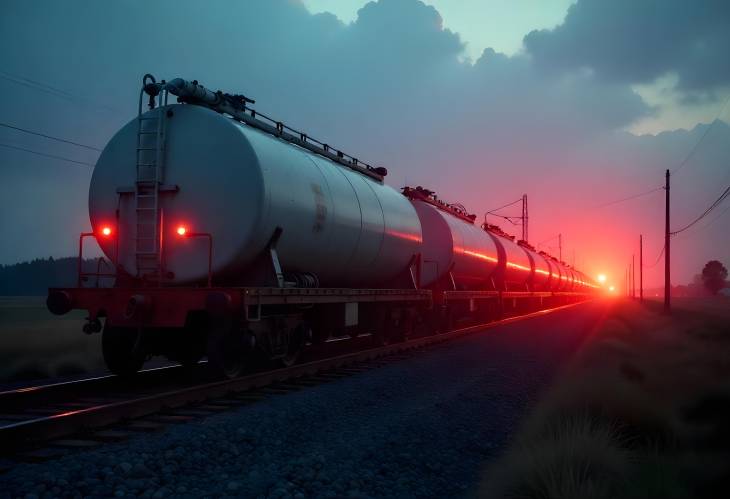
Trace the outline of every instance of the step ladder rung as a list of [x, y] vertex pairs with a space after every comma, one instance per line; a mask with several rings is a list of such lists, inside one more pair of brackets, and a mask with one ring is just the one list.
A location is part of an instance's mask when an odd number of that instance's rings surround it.
[[135, 253], [137, 264], [137, 273], [138, 277], [152, 276], [156, 279], [161, 279], [159, 238], [160, 224], [158, 213], [160, 209], [159, 200], [159, 189], [162, 182], [165, 141], [165, 133], [166, 119], [160, 107], [155, 111], [144, 114], [140, 106], [138, 118], [136, 153], [135, 211], [136, 219]]

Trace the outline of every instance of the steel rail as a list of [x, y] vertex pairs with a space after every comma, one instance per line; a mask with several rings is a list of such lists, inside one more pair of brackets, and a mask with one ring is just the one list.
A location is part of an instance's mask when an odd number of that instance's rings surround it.
[[[112, 388], [123, 381], [117, 376], [112, 374], [101, 374], [96, 376], [84, 378], [35, 385], [23, 386], [3, 391], [0, 391], [0, 407], [4, 411], [13, 410], [18, 406], [38, 399], [48, 403], [50, 397], [56, 398], [65, 395], [78, 395], [90, 390], [101, 390], [107, 388]], [[146, 383], [152, 378], [162, 377], [176, 373], [184, 369], [182, 366], [175, 364], [144, 369], [139, 372], [134, 380], [134, 385]]]
[[446, 342], [466, 335], [491, 329], [496, 327], [553, 313], [592, 301], [584, 300], [579, 302], [453, 330], [446, 333], [421, 337], [403, 342], [314, 361], [286, 368], [277, 369], [228, 380], [210, 382], [174, 390], [78, 409], [21, 421], [0, 427], [1, 452], [8, 453], [30, 444], [70, 435], [85, 429], [102, 427], [122, 421], [151, 415], [164, 410], [179, 408], [183, 406], [267, 386], [272, 384], [312, 375], [358, 362], [366, 361], [433, 344]]

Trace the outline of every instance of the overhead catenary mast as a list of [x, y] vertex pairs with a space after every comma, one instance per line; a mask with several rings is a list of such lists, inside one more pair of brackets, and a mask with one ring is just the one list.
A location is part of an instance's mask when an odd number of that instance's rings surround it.
[[522, 214], [521, 218], [522, 224], [522, 240], [528, 243], [528, 213], [527, 194], [523, 194], [522, 199]]

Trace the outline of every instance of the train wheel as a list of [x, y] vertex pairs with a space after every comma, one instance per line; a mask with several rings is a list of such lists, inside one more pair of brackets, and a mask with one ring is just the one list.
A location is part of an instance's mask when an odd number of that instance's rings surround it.
[[373, 340], [373, 344], [376, 346], [388, 346], [391, 342], [391, 332], [385, 323], [374, 332], [372, 336]]
[[311, 331], [311, 335], [310, 340], [313, 345], [322, 345], [328, 340], [330, 336], [329, 331], [324, 328], [320, 326], [314, 326]]
[[168, 338], [168, 343], [170, 346], [167, 356], [170, 360], [177, 362], [187, 369], [191, 369], [195, 367], [206, 354], [206, 332], [208, 324], [207, 316], [204, 314], [192, 313], [187, 317], [185, 326], [182, 330], [176, 331], [173, 337]]
[[240, 376], [244, 371], [246, 363], [246, 342], [245, 335], [237, 323], [229, 320], [225, 320], [218, 324], [212, 325], [208, 333], [207, 349], [207, 353], [209, 365], [211, 371], [215, 377], [231, 379]]
[[176, 354], [174, 360], [181, 364], [181, 365], [187, 369], [192, 369], [198, 364], [205, 354], [205, 344], [199, 345], [190, 338], [186, 342]]
[[130, 377], [135, 375], [141, 368], [144, 362], [146, 356], [141, 344], [141, 329], [135, 328], [116, 327], [106, 324], [102, 336], [102, 351], [105, 362], [108, 368], [112, 373], [121, 377]]
[[375, 346], [385, 346], [390, 345], [393, 329], [392, 319], [390, 315], [390, 311], [384, 307], [380, 307], [375, 310], [375, 326], [372, 332], [372, 341]]
[[289, 367], [295, 364], [304, 346], [305, 342], [311, 335], [311, 329], [305, 325], [300, 325], [293, 329], [289, 337], [287, 352], [280, 360], [281, 364], [285, 367]]

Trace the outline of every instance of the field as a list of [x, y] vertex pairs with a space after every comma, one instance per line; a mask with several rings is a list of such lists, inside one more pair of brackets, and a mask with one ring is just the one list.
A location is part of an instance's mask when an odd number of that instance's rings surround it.
[[0, 297], [0, 382], [27, 380], [51, 377], [60, 377], [84, 373], [104, 371], [104, 366], [100, 348], [100, 335], [86, 335], [81, 330], [86, 314], [82, 311], [74, 311], [64, 316], [54, 316], [46, 309], [44, 297]]
[[636, 302], [618, 301], [536, 407], [503, 457], [486, 469], [480, 493], [481, 497], [551, 498], [677, 498], [722, 497], [730, 471], [730, 303], [727, 298], [710, 299], [675, 299], [672, 318], [661, 314], [661, 302], [647, 301], [643, 306]]

